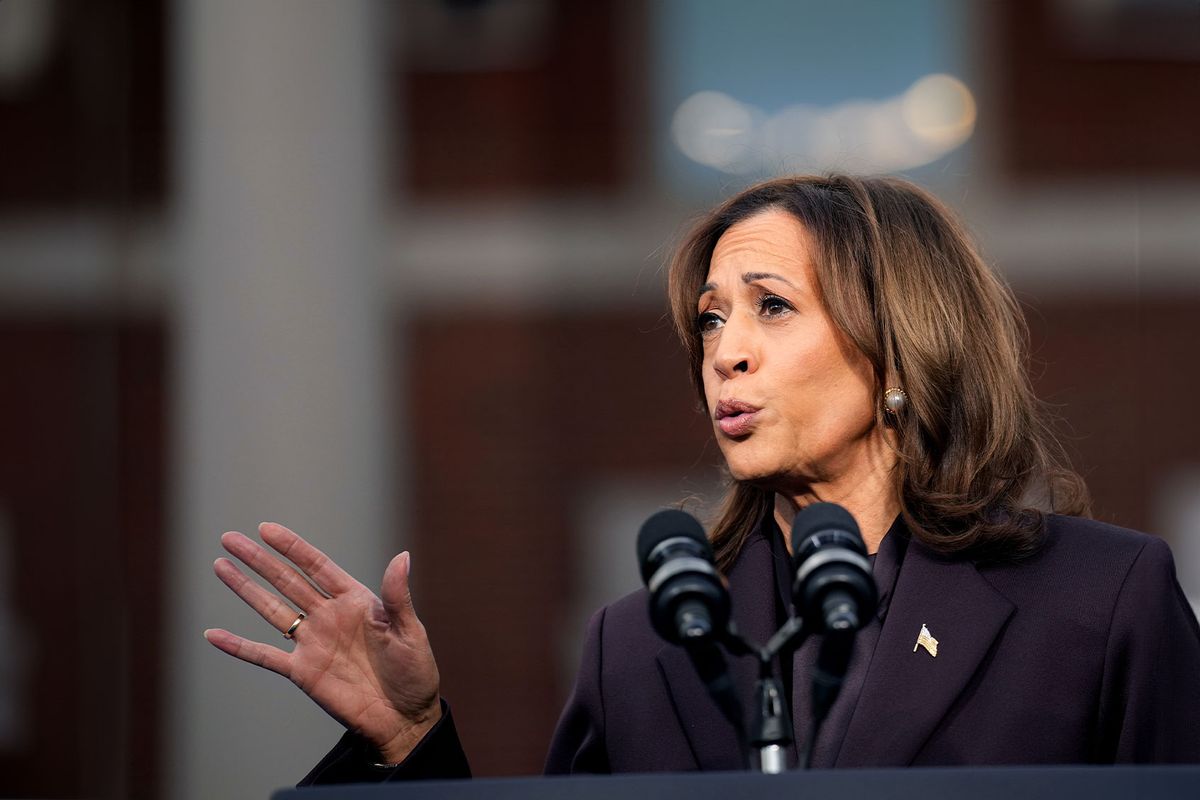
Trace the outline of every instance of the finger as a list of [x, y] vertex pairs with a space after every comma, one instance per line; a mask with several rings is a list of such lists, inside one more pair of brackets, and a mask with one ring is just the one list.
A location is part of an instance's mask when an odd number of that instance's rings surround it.
[[287, 653], [275, 647], [245, 639], [222, 629], [209, 629], [203, 632], [205, 639], [222, 651], [241, 660], [259, 666], [286, 677], [290, 677], [290, 661]]
[[418, 622], [412, 602], [409, 579], [411, 571], [411, 555], [407, 552], [403, 552], [392, 559], [385, 571], [382, 583], [380, 596], [386, 613], [394, 626], [402, 628]]
[[222, 546], [262, 577], [300, 609], [306, 611], [310, 610], [321, 600], [326, 599], [300, 573], [274, 556], [260, 545], [238, 532], [227, 532], [221, 536]]
[[231, 561], [225, 558], [217, 558], [214, 563], [214, 570], [217, 575], [227, 586], [271, 625], [281, 632], [286, 631], [298, 615], [297, 611], [249, 578]]
[[326, 555], [289, 529], [276, 523], [263, 522], [259, 527], [259, 532], [266, 543], [297, 566], [303, 572], [316, 583], [318, 587], [331, 596], [347, 592], [358, 586], [358, 582]]

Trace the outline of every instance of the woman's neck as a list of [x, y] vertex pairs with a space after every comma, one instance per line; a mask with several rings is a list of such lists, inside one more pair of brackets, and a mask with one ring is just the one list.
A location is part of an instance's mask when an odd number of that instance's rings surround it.
[[776, 493], [775, 498], [774, 517], [779, 528], [784, 534], [786, 546], [791, 550], [790, 531], [796, 514], [804, 507], [816, 502], [834, 502], [846, 508], [857, 522], [869, 554], [876, 554], [883, 539], [894, 522], [900, 511], [898, 503], [861, 505], [845, 498], [839, 500], [810, 493], [798, 496], [790, 496]]
[[795, 515], [803, 508], [816, 502], [832, 502], [842, 506], [856, 519], [869, 554], [877, 552], [881, 542], [900, 512], [900, 506], [894, 473], [895, 459], [894, 450], [869, 458], [870, 468], [855, 471], [836, 481], [809, 484], [792, 491], [776, 490], [774, 504], [775, 521], [783, 533], [789, 552], [791, 547], [790, 532]]

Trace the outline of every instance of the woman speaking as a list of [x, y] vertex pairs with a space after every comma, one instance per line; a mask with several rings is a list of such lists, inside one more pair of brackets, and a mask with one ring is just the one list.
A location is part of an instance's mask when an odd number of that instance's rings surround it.
[[[812, 764], [828, 767], [1200, 761], [1200, 629], [1180, 590], [1168, 548], [1157, 538], [1089, 520], [1087, 489], [1067, 465], [1025, 376], [1025, 326], [1011, 293], [979, 256], [954, 216], [923, 190], [898, 179], [831, 176], [777, 179], [745, 190], [703, 217], [679, 247], [669, 268], [672, 317], [731, 479], [728, 496], [710, 534], [718, 565], [727, 577], [738, 627], [752, 640], [764, 641], [789, 614], [787, 532], [797, 511], [820, 500], [839, 503], [858, 520], [879, 591], [878, 609], [859, 634], [842, 691], [813, 746]], [[292, 531], [267, 523], [259, 528], [267, 549], [238, 533], [225, 533], [223, 547], [278, 591], [269, 593], [226, 558], [214, 564], [219, 578], [295, 645], [291, 653], [214, 628], [205, 637], [228, 654], [286, 676], [349, 730], [305, 783], [469, 776], [430, 647], [408, 593], [409, 555], [403, 552], [388, 564], [378, 597]], [[735, 731], [711, 701], [681, 649], [666, 644], [651, 627], [642, 590], [598, 611], [590, 622], [578, 678], [549, 749], [547, 772], [736, 769], [744, 763]], [[817, 656], [810, 639], [781, 667], [799, 731], [812, 712], [801, 684]]]

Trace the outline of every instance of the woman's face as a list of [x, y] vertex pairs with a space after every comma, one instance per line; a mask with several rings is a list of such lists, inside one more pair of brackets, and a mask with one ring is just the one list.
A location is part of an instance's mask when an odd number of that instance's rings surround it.
[[718, 239], [698, 301], [698, 325], [703, 345], [703, 383], [716, 438], [733, 477], [780, 492], [806, 492], [819, 485], [852, 482], [861, 470], [869, 469], [871, 437], [877, 435], [873, 376], [868, 360], [838, 331], [820, 299], [814, 259], [818, 251], [810, 234], [800, 222], [782, 210], [768, 209], [733, 225]]

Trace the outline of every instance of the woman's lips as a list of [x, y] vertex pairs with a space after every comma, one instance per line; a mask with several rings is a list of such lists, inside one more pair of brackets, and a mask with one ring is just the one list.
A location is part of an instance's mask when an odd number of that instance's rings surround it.
[[725, 435], [732, 437], [740, 437], [749, 434], [756, 424], [759, 411], [730, 414], [722, 417], [717, 421], [718, 426]]
[[758, 406], [739, 400], [730, 398], [720, 401], [716, 406], [714, 415], [718, 427], [726, 435], [733, 438], [742, 437], [751, 433], [757, 422], [758, 415], [761, 410]]

